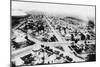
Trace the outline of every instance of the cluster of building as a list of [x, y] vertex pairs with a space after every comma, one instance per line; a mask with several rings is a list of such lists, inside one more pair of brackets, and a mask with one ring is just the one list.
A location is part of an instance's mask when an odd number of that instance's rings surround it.
[[[46, 64], [63, 63], [67, 63], [83, 61], [88, 61], [93, 55], [92, 59], [94, 62], [95, 58], [95, 27], [93, 27], [93, 25], [95, 26], [95, 24], [91, 22], [90, 23], [86, 22], [85, 24], [83, 20], [72, 17], [66, 17], [62, 18], [56, 17], [55, 16], [49, 17], [45, 15], [28, 15], [23, 18], [19, 18], [15, 19], [15, 17], [11, 20], [13, 20], [13, 24], [11, 32], [12, 34], [11, 41], [12, 55], [13, 57], [13, 53], [17, 52], [19, 55], [20, 53], [22, 54], [17, 56], [19, 57], [14, 57], [16, 58], [12, 59], [12, 63], [13, 67], [15, 65], [39, 65]], [[25, 53], [23, 48], [26, 48], [26, 50], [29, 46], [32, 47], [32, 50]], [[90, 59], [89, 61], [91, 61]], [[60, 41], [61, 40], [63, 41]]]

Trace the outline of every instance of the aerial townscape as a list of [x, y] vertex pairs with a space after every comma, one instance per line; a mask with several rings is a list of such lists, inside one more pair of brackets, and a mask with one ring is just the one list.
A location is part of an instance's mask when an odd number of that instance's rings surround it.
[[68, 63], [85, 62], [95, 61], [96, 59], [96, 44], [95, 42], [96, 38], [95, 25], [95, 20], [93, 19], [88, 19], [87, 21], [74, 16], [64, 15], [65, 16], [56, 15], [56, 16], [45, 13], [38, 12], [34, 14], [34, 10], [33, 12], [31, 11], [32, 12], [27, 12], [27, 15], [23, 15], [19, 16], [13, 15], [11, 17], [11, 63], [12, 67], [19, 66], [24, 66], [41, 65], [53, 64]]

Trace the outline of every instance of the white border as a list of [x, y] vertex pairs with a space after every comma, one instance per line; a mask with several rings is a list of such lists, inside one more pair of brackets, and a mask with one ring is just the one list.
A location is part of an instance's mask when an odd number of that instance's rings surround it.
[[[1, 7], [0, 14], [0, 46], [1, 44], [0, 49], [0, 67], [9, 67], [10, 61], [10, 1], [8, 0], [0, 0], [0, 9]], [[99, 31], [100, 27], [99, 29], [100, 25], [100, 19], [99, 21], [100, 17], [100, 4], [99, 0], [35, 0], [37, 1], [50, 2], [65, 3], [81, 4], [83, 4], [96, 5], [97, 10], [96, 11], [97, 15], [96, 18], [97, 16], [96, 20], [97, 18], [96, 25], [96, 31], [97, 35], [95, 36], [97, 36], [96, 40], [97, 52], [97, 61], [95, 62], [79, 63], [76, 63], [62, 64], [46, 65], [40, 65], [37, 67], [42, 66], [41, 67], [47, 66], [45, 67], [67, 67], [65, 66], [70, 67], [76, 67], [74, 66], [81, 67], [88, 67], [86, 66], [93, 67], [98, 67], [100, 66], [99, 62], [100, 63], [99, 61], [100, 57], [99, 58], [100, 54], [99, 52], [100, 50], [100, 42], [99, 37], [100, 37], [99, 33], [100, 35], [100, 29]], [[33, 67], [33, 66], [29, 66], [29, 67]], [[34, 66], [35, 67], [36, 67], [38, 66]], [[33, 0], [29, 0], [31, 1]], [[25, 67], [27, 67], [26, 65]]]

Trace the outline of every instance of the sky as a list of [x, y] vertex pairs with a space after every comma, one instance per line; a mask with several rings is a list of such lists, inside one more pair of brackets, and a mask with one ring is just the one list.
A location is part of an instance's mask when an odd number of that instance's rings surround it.
[[31, 2], [24, 2], [16, 1], [12, 1], [12, 15], [26, 15], [26, 12], [30, 11], [34, 11], [47, 13], [51, 15], [58, 15], [56, 14], [63, 15], [73, 15], [80, 16], [85, 18], [86, 17], [95, 17], [95, 7], [93, 6], [84, 6], [74, 5], [70, 5], [56, 4], [41, 3]]

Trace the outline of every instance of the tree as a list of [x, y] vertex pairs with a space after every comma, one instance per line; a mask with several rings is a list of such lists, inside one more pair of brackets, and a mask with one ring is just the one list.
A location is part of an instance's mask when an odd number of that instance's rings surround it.
[[94, 21], [90, 20], [88, 22], [88, 27], [87, 25], [88, 29], [89, 30], [94, 29], [94, 24], [95, 26]]

